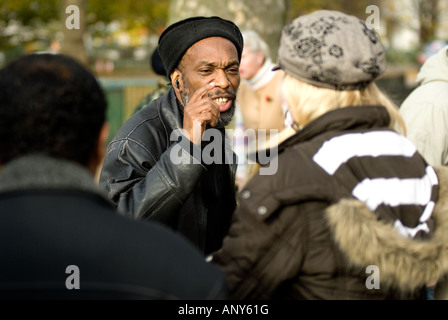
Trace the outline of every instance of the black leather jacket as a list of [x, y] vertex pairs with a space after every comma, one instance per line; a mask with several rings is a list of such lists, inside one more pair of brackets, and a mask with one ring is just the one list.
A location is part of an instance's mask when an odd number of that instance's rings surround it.
[[[173, 134], [181, 131], [183, 120], [183, 111], [171, 87], [167, 93], [134, 115], [124, 124], [108, 147], [100, 178], [100, 186], [106, 189], [111, 200], [116, 203], [119, 211], [139, 219], [152, 219], [160, 221], [179, 231], [192, 241], [206, 254], [220, 248], [223, 238], [228, 230], [232, 213], [236, 206], [234, 177], [236, 169], [236, 161], [231, 161], [232, 164], [216, 164], [206, 165], [201, 157], [200, 161], [193, 161], [193, 154], [197, 160], [202, 151], [183, 136]], [[224, 142], [225, 132], [221, 130], [221, 134]], [[231, 151], [232, 160], [235, 156]], [[174, 154], [176, 161], [172, 160]]]

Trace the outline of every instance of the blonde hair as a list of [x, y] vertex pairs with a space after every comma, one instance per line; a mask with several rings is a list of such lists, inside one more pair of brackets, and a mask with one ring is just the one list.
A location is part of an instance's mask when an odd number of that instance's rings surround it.
[[283, 84], [283, 93], [292, 117], [298, 126], [303, 127], [320, 116], [330, 111], [350, 106], [380, 105], [385, 107], [389, 113], [391, 119], [389, 127], [396, 130], [406, 136], [406, 129], [404, 121], [398, 112], [398, 108], [377, 86], [374, 82], [368, 85], [365, 89], [359, 90], [351, 90], [341, 91], [313, 86], [297, 79], [289, 75], [286, 75]]

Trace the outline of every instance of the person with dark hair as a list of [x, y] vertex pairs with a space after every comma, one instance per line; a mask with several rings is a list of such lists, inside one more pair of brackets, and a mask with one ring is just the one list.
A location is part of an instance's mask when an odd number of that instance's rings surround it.
[[150, 59], [150, 63], [151, 67], [156, 74], [164, 77], [157, 81], [157, 85], [156, 88], [144, 96], [136, 107], [135, 106], [134, 113], [139, 111], [146, 106], [152, 101], [157, 99], [167, 93], [169, 87], [168, 85], [169, 81], [166, 76], [166, 72], [158, 50], [158, 48], [156, 48], [151, 55]]
[[240, 30], [233, 22], [216, 17], [192, 17], [175, 23], [166, 28], [159, 38], [159, 52], [172, 86], [164, 96], [154, 101], [133, 116], [124, 124], [108, 147], [100, 178], [100, 186], [107, 190], [109, 197], [122, 213], [136, 218], [161, 221], [181, 233], [206, 254], [218, 249], [228, 229], [235, 204], [235, 181], [236, 161], [224, 130], [234, 116], [236, 95], [240, 82], [239, 67], [243, 46], [243, 40]]
[[80, 64], [68, 56], [47, 54], [30, 54], [19, 58], [0, 70], [0, 240], [0, 299], [221, 299], [226, 297], [226, 286], [222, 273], [204, 261], [203, 256], [197, 249], [171, 230], [157, 223], [135, 220], [119, 215], [111, 202], [94, 181], [94, 175], [104, 156], [108, 127], [105, 121], [107, 104], [102, 88], [92, 74]]
[[294, 124], [280, 133], [280, 145], [271, 148], [278, 150], [278, 171], [273, 175], [256, 174], [238, 194], [239, 205], [234, 214], [232, 225], [221, 249], [209, 256], [208, 260], [217, 265], [226, 273], [231, 297], [235, 299], [316, 299], [320, 300], [377, 299], [431, 299], [433, 286], [448, 273], [448, 217], [446, 200], [448, 196], [448, 167], [430, 167], [413, 144], [403, 135], [405, 128], [397, 108], [375, 84], [375, 80], [386, 71], [386, 53], [377, 33], [357, 17], [336, 11], [319, 10], [295, 19], [283, 28], [278, 54], [277, 68], [286, 73], [282, 88]]

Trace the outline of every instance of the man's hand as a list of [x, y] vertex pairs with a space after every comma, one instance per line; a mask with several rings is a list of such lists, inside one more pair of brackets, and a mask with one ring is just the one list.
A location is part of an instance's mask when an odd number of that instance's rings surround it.
[[195, 144], [199, 145], [201, 142], [203, 134], [206, 128], [206, 124], [208, 121], [213, 128], [216, 124], [220, 115], [219, 107], [214, 101], [207, 96], [207, 93], [215, 87], [215, 83], [210, 83], [196, 91], [189, 102], [185, 107], [184, 110], [183, 129], [189, 134], [188, 138]]

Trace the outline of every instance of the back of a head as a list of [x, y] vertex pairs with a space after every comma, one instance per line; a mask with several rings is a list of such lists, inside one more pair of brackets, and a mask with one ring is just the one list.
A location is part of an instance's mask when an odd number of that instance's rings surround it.
[[88, 165], [94, 153], [101, 128], [105, 121], [107, 104], [103, 90], [93, 75], [80, 64], [73, 59], [64, 55], [42, 54], [30, 54], [19, 58], [0, 70], [0, 164], [6, 164], [16, 158], [31, 154], [42, 154], [72, 160], [84, 166]]
[[434, 81], [448, 81], [448, 46], [445, 46], [436, 53], [429, 57], [427, 59], [420, 69], [417, 75], [416, 80], [417, 84], [420, 85], [427, 83], [430, 83]]
[[158, 48], [156, 48], [151, 55], [150, 59], [150, 63], [152, 68], [156, 74], [164, 76], [166, 75], [166, 71], [161, 58], [160, 55]]

